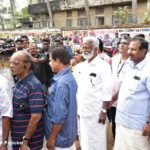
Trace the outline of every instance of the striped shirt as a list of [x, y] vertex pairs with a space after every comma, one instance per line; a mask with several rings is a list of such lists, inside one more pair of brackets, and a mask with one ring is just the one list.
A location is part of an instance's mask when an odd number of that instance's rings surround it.
[[[18, 150], [20, 146], [21, 145], [19, 145], [22, 140], [26, 130], [32, 113], [41, 113], [43, 112], [44, 104], [44, 95], [41, 83], [37, 80], [33, 74], [34, 73], [30, 73], [29, 75], [22, 80], [19, 81], [14, 89], [13, 102], [13, 117], [11, 121], [11, 133], [13, 144], [13, 149], [16, 150], [14, 149]], [[42, 119], [39, 123], [35, 132], [30, 140], [29, 145], [30, 149], [35, 150], [33, 149], [38, 150], [42, 149], [43, 144], [44, 132], [43, 128], [43, 124]]]

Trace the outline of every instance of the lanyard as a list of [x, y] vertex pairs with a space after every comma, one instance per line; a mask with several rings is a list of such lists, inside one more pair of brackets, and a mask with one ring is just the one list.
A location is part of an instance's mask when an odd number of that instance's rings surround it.
[[124, 62], [121, 66], [119, 70], [119, 67], [121, 63], [121, 58], [117, 67], [117, 77], [119, 77], [119, 75], [124, 66], [125, 62], [124, 60]]

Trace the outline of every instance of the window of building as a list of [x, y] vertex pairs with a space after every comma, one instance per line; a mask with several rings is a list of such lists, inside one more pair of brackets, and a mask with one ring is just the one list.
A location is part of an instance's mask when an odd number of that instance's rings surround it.
[[104, 25], [104, 16], [100, 16], [96, 17], [96, 21], [95, 19], [96, 23], [96, 26]]
[[39, 3], [46, 2], [43, 0], [38, 0]]
[[128, 17], [128, 23], [133, 23], [133, 18], [132, 14], [129, 14]]
[[82, 27], [87, 26], [87, 18], [78, 18], [78, 25], [80, 26], [84, 26]]
[[81, 9], [82, 10], [78, 10], [78, 15], [79, 17], [84, 16], [86, 16], [86, 14], [85, 10]]
[[72, 11], [67, 11], [67, 15], [68, 19], [70, 17], [72, 17]]
[[40, 22], [36, 22], [33, 24], [34, 28], [40, 28]]
[[117, 17], [113, 15], [112, 18], [112, 24], [115, 25], [119, 23], [118, 17]]
[[48, 22], [47, 21], [43, 21], [42, 24], [43, 27], [47, 27], [48, 26]]
[[72, 19], [67, 19], [67, 23], [66, 21], [67, 25], [67, 28], [72, 27]]
[[98, 6], [100, 7], [96, 7], [96, 15], [103, 14], [104, 12], [104, 7]]
[[[119, 19], [115, 16], [113, 14], [112, 19], [112, 24], [115, 25], [119, 23]], [[132, 14], [129, 14], [128, 17], [128, 23], [133, 23], [133, 18]]]

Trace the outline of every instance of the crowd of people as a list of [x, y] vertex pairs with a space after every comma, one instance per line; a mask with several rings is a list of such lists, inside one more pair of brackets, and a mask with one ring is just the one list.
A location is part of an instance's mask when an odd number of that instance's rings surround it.
[[132, 38], [126, 35], [120, 38], [116, 33], [115, 38], [112, 42], [112, 51], [117, 50], [111, 58], [104, 52], [103, 41], [95, 36], [87, 36], [82, 39], [82, 45], [71, 47], [73, 46], [60, 35], [54, 40], [45, 37], [42, 41], [42, 48], [39, 49], [35, 43], [30, 43], [28, 36], [23, 35], [18, 39], [14, 40], [10, 39], [0, 39], [0, 150], [47, 150], [77, 150], [75, 141], [78, 139], [80, 143], [78, 150], [107, 150], [107, 128], [109, 123], [111, 123], [114, 142], [113, 150], [150, 150], [150, 60], [150, 56], [148, 52], [148, 43], [143, 35], [138, 35]]

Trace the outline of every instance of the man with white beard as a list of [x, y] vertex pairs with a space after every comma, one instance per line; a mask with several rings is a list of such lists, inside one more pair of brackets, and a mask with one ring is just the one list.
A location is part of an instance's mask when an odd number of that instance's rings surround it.
[[106, 133], [107, 117], [106, 112], [112, 95], [111, 76], [111, 69], [109, 64], [102, 59], [97, 54], [99, 43], [98, 39], [95, 37], [88, 36], [83, 39], [82, 51], [83, 49], [83, 56], [86, 60], [75, 67], [74, 72], [77, 81], [78, 87], [77, 97], [78, 107], [78, 114], [80, 118], [79, 124], [80, 124], [81, 146], [82, 150], [105, 150], [107, 149], [106, 144]]

